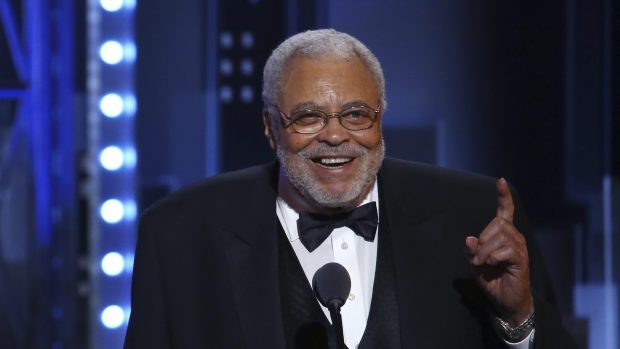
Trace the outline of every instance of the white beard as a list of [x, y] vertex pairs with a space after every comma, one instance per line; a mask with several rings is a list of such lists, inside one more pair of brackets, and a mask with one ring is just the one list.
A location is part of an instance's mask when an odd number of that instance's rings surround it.
[[[289, 180], [300, 193], [319, 207], [332, 208], [350, 208], [363, 199], [362, 196], [366, 194], [370, 187], [375, 182], [377, 173], [382, 163], [385, 152], [385, 148], [383, 138], [380, 145], [372, 149], [368, 149], [361, 146], [353, 146], [347, 143], [339, 146], [330, 146], [322, 143], [311, 148], [305, 148], [295, 154], [281, 145], [277, 146], [277, 156]], [[362, 170], [357, 173], [352, 181], [338, 190], [327, 190], [318, 184], [318, 180], [311, 169], [310, 159], [322, 156], [329, 156], [334, 155], [355, 157], [362, 162]]]

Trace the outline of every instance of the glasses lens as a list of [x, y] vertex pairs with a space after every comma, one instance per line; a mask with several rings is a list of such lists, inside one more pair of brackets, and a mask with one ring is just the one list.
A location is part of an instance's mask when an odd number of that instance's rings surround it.
[[324, 119], [323, 115], [316, 111], [302, 111], [296, 113], [291, 116], [291, 123], [295, 131], [302, 133], [311, 133], [320, 131], [323, 127]]
[[341, 115], [341, 121], [344, 127], [350, 130], [360, 130], [370, 128], [374, 122], [376, 115], [375, 111], [370, 108], [366, 107], [355, 107], [344, 111]]

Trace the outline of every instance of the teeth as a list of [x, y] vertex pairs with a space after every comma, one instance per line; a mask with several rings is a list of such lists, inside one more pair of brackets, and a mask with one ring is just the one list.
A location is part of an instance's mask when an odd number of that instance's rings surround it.
[[327, 165], [342, 164], [350, 161], [352, 159], [350, 158], [321, 158], [320, 161], [323, 164]]

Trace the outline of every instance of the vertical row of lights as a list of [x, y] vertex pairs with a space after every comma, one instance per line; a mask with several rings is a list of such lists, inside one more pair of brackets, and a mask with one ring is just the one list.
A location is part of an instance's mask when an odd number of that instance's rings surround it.
[[[249, 31], [245, 31], [240, 34], [237, 39], [240, 50], [235, 48], [235, 38], [232, 32], [224, 31], [219, 35], [219, 46], [222, 57], [219, 63], [219, 72], [221, 79], [221, 85], [219, 89], [219, 97], [221, 102], [227, 104], [234, 102], [235, 93], [231, 82], [245, 82], [239, 87], [238, 98], [245, 104], [253, 103], [255, 98], [255, 91], [251, 84], [254, 79], [255, 69], [254, 61], [249, 56], [255, 44], [254, 34]], [[242, 53], [238, 58], [238, 62], [236, 65], [233, 56], [238, 55], [238, 51]], [[239, 66], [238, 67], [239, 74], [235, 74], [235, 65]]]
[[94, 294], [93, 313], [96, 318], [93, 322], [98, 324], [93, 333], [93, 343], [98, 347], [118, 347], [123, 338], [130, 309], [130, 285], [136, 224], [135, 181], [136, 154], [134, 140], [134, 119], [136, 108], [134, 89], [134, 67], [136, 56], [133, 22], [135, 0], [89, 0], [90, 53], [88, 85], [90, 98], [89, 118], [91, 157], [93, 163], [91, 167], [92, 179], [91, 191], [92, 205], [98, 208], [92, 213], [91, 230], [91, 254], [97, 260], [93, 285]]

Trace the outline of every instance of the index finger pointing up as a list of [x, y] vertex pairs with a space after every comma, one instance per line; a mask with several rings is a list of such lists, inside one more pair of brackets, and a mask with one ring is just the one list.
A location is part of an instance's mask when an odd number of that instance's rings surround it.
[[496, 186], [498, 195], [498, 201], [497, 216], [506, 220], [511, 223], [513, 222], [514, 209], [514, 205], [511, 193], [508, 184], [504, 178], [500, 178], [497, 182]]

